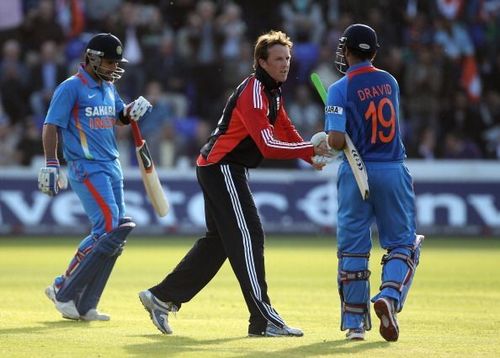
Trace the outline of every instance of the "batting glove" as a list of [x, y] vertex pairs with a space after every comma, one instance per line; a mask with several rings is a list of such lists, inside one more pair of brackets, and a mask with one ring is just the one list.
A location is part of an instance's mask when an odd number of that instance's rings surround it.
[[332, 162], [337, 159], [341, 152], [333, 148], [328, 145], [327, 136], [326, 132], [318, 132], [313, 135], [310, 141], [315, 147], [321, 145], [323, 141], [329, 150], [328, 154], [324, 155], [316, 155], [312, 157], [313, 163], [318, 164], [328, 164]]
[[331, 157], [329, 157], [321, 155], [316, 155], [311, 158], [313, 164], [322, 165], [324, 165], [329, 164], [335, 160], [337, 158]]
[[67, 189], [67, 178], [64, 173], [60, 171], [59, 162], [56, 160], [47, 160], [46, 167], [41, 168], [38, 177], [38, 187], [41, 192], [50, 196], [56, 196], [60, 189]]
[[136, 121], [136, 122], [140, 120], [143, 115], [150, 111], [151, 111], [152, 107], [151, 103], [146, 99], [141, 96], [132, 102], [125, 106], [124, 112], [125, 116], [132, 120]]

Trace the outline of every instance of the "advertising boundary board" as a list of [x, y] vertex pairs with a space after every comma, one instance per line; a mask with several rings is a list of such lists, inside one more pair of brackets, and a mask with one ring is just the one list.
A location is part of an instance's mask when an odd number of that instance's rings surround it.
[[[441, 162], [407, 161], [414, 178], [416, 197], [417, 224], [420, 233], [442, 235], [500, 236], [500, 163], [493, 161], [474, 162], [454, 161]], [[337, 202], [336, 175], [337, 163], [322, 172], [307, 170], [250, 170], [250, 183], [255, 201], [260, 212], [265, 230], [269, 234], [294, 234], [335, 235]], [[82, 234], [88, 231], [88, 221], [76, 196], [71, 190], [64, 191], [52, 199], [37, 190], [36, 169], [4, 168], [0, 172], [0, 236], [23, 234], [36, 235], [53, 235]], [[195, 177], [194, 170], [159, 170], [162, 185], [171, 206], [169, 214], [164, 219], [156, 215], [145, 194], [139, 172], [136, 168], [127, 168], [125, 172], [125, 196], [128, 215], [132, 216], [138, 225], [136, 232], [146, 235], [201, 235], [204, 231], [203, 199]]]

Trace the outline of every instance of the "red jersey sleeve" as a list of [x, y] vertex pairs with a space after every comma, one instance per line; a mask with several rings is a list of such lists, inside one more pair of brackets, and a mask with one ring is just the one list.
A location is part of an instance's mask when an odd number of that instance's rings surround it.
[[[243, 123], [248, 132], [264, 157], [270, 159], [296, 159], [300, 158], [309, 162], [314, 154], [313, 143], [303, 141], [294, 128], [293, 129], [296, 135], [290, 134], [285, 137], [278, 136], [275, 132], [275, 128], [270, 124], [267, 116], [269, 103], [264, 93], [263, 85], [253, 77], [239, 98], [235, 110], [238, 112]], [[283, 127], [277, 122], [281, 119], [277, 118], [276, 127]], [[291, 123], [288, 118], [289, 126], [294, 127]], [[291, 132], [290, 128], [285, 132]]]

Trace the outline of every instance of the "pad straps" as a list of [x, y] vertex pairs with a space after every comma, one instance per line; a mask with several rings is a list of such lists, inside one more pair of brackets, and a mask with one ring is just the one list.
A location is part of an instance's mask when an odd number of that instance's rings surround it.
[[[339, 270], [338, 275], [338, 279], [343, 282], [355, 281], [368, 280], [371, 274], [371, 270], [349, 271]], [[363, 254], [358, 254], [338, 252], [337, 255], [340, 260], [345, 257], [349, 257], [364, 258], [369, 259], [371, 253]]]
[[385, 265], [389, 260], [396, 259], [400, 260], [406, 263], [408, 266], [410, 270], [414, 270], [415, 266], [412, 258], [408, 255], [402, 253], [396, 252], [397, 253], [390, 252], [389, 253], [382, 256], [381, 265]]
[[363, 254], [349, 253], [342, 252], [338, 251], [337, 253], [337, 257], [340, 259], [344, 257], [350, 257], [367, 258], [367, 259], [370, 257], [370, 253]]
[[369, 303], [356, 304], [343, 302], [344, 308], [344, 312], [361, 315], [363, 315], [369, 312]]
[[388, 254], [384, 254], [381, 261], [381, 265], [385, 265], [388, 261], [393, 260], [400, 260], [406, 263], [409, 269], [408, 273], [407, 273], [403, 282], [390, 281], [386, 281], [382, 283], [379, 289], [382, 290], [385, 288], [391, 288], [395, 289], [400, 292], [402, 292], [405, 286], [412, 277], [415, 270], [415, 265], [413, 260], [411, 256], [402, 253], [396, 252], [389, 252]]
[[339, 271], [339, 280], [344, 282], [353, 281], [368, 280], [371, 274], [371, 270], [364, 270], [360, 271]]

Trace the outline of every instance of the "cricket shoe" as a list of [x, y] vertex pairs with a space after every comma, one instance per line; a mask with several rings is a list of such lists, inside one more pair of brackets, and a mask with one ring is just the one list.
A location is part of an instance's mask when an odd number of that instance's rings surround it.
[[360, 341], [365, 339], [365, 331], [363, 328], [360, 328], [356, 329], [349, 329], [346, 335], [346, 339], [349, 340], [356, 341]]
[[139, 298], [145, 309], [149, 312], [151, 320], [156, 327], [164, 334], [172, 334], [173, 332], [169, 325], [168, 321], [168, 317], [169, 313], [176, 313], [178, 310], [177, 306], [170, 302], [164, 302], [155, 297], [149, 290], [144, 290], [139, 293]]
[[265, 331], [257, 333], [249, 333], [249, 337], [280, 337], [284, 336], [293, 337], [302, 337], [304, 334], [302, 330], [297, 328], [290, 327], [286, 325], [280, 328], [269, 321]]
[[73, 300], [66, 302], [61, 302], [57, 301], [56, 296], [57, 292], [57, 288], [52, 284], [45, 289], [45, 293], [48, 298], [54, 303], [56, 309], [62, 314], [63, 318], [75, 320], [80, 320], [80, 315], [75, 305]]
[[85, 315], [80, 316], [80, 319], [86, 321], [109, 321], [110, 319], [110, 315], [105, 313], [99, 312], [97, 309], [93, 308], [88, 311]]
[[393, 300], [388, 298], [382, 297], [375, 301], [374, 305], [374, 309], [376, 314], [380, 320], [380, 326], [379, 331], [382, 337], [387, 341], [397, 341], [399, 336], [399, 329], [395, 310]]
[[45, 289], [45, 293], [48, 298], [54, 303], [56, 303], [56, 295], [57, 291], [56, 287], [52, 284]]

